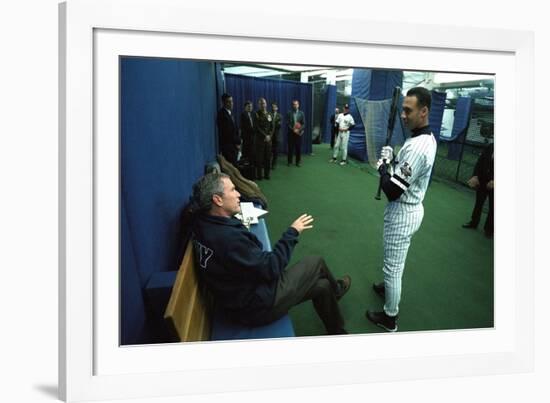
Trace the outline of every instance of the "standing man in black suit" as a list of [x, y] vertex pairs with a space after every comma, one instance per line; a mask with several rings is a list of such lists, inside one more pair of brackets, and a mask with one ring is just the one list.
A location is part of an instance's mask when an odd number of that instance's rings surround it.
[[336, 122], [336, 118], [338, 117], [339, 113], [339, 108], [335, 107], [335, 113], [331, 116], [330, 120], [331, 126], [331, 149], [335, 148], [334, 147], [336, 135], [338, 134], [338, 125]]
[[233, 99], [231, 95], [224, 93], [221, 98], [223, 106], [218, 112], [217, 117], [217, 124], [219, 132], [219, 148], [221, 153], [227, 161], [234, 165], [236, 165], [238, 158], [238, 153], [241, 148], [241, 139], [239, 135], [238, 127], [232, 115], [233, 103]]
[[476, 229], [480, 220], [483, 206], [486, 199], [489, 198], [489, 210], [484, 227], [485, 236], [492, 239], [494, 230], [494, 217], [493, 215], [494, 201], [494, 146], [492, 142], [484, 150], [481, 154], [475, 166], [472, 178], [468, 181], [468, 185], [472, 188], [476, 190], [476, 199], [475, 204], [470, 221], [462, 226], [465, 228]]
[[242, 157], [248, 160], [252, 165], [254, 162], [254, 135], [255, 129], [252, 111], [252, 101], [246, 101], [244, 105], [244, 110], [240, 117], [240, 121], [241, 135], [243, 142]]
[[287, 113], [288, 135], [288, 167], [293, 163], [293, 154], [296, 153], [296, 166], [300, 167], [302, 139], [305, 127], [305, 117], [303, 112], [299, 108], [299, 100], [292, 100], [292, 110]]

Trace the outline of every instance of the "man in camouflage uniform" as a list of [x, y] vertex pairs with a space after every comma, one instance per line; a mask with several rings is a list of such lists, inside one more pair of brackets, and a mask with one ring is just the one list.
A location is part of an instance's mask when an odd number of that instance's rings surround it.
[[256, 179], [259, 180], [263, 178], [270, 179], [270, 171], [272, 148], [273, 122], [273, 118], [271, 113], [267, 111], [267, 103], [265, 98], [259, 98], [258, 103], [258, 110], [255, 114], [255, 120], [254, 124], [255, 128], [255, 140], [256, 172]]
[[280, 113], [278, 111], [278, 107], [277, 103], [273, 102], [272, 107], [273, 127], [274, 127], [272, 139], [272, 159], [271, 168], [275, 170], [277, 158], [278, 152], [279, 137], [282, 118]]
[[246, 101], [244, 105], [244, 110], [241, 115], [240, 120], [240, 126], [242, 142], [242, 158], [243, 158], [249, 161], [251, 165], [254, 165], [254, 113], [252, 112], [253, 106], [251, 101]]

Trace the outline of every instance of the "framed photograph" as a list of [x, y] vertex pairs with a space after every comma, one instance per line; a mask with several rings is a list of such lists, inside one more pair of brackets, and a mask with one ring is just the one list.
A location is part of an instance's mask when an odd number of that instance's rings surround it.
[[[517, 148], [533, 147], [533, 35], [527, 32], [372, 22], [360, 20], [323, 20], [302, 16], [299, 26], [288, 21], [213, 10], [205, 19], [181, 3], [170, 1], [111, 1], [71, 0], [60, 5], [60, 328], [59, 391], [65, 401], [165, 396], [307, 386], [334, 385], [440, 377], [525, 372], [533, 370], [533, 211], [524, 211], [533, 199], [534, 180], [521, 175], [533, 162], [521, 160]], [[146, 251], [138, 241], [127, 242], [128, 237], [155, 238], [153, 216], [140, 216], [142, 228], [136, 231], [136, 215], [129, 198], [165, 210], [165, 200], [146, 199], [152, 186], [171, 188], [162, 172], [191, 170], [196, 178], [205, 162], [216, 154], [215, 136], [193, 147], [177, 141], [169, 147], [180, 150], [182, 162], [175, 165], [164, 156], [151, 157], [157, 140], [147, 133], [172, 131], [160, 121], [148, 120], [142, 104], [132, 104], [131, 92], [154, 88], [139, 99], [176, 116], [181, 108], [190, 108], [212, 133], [215, 123], [202, 110], [219, 108], [220, 86], [215, 65], [225, 63], [227, 78], [230, 66], [309, 66], [309, 72], [346, 69], [427, 73], [453, 74], [478, 78], [491, 88], [490, 134], [499, 133], [495, 146], [495, 182], [508, 184], [495, 188], [495, 236], [489, 249], [494, 255], [488, 320], [480, 324], [473, 320], [464, 324], [419, 327], [391, 334], [356, 331], [346, 335], [323, 336], [314, 330], [299, 337], [276, 337], [196, 342], [168, 342], [152, 332], [138, 334], [140, 318], [136, 306], [154, 297], [144, 289], [152, 277], [142, 278], [138, 274], [163, 272], [162, 243]], [[187, 63], [198, 86], [175, 88], [167, 77], [183, 74], [179, 63]], [[147, 126], [146, 143], [127, 151], [138, 140], [124, 136], [126, 130], [138, 131]], [[310, 143], [322, 134], [306, 122], [303, 137]], [[372, 293], [371, 283], [353, 285], [357, 298]], [[135, 184], [125, 172], [142, 168]], [[129, 265], [142, 266], [133, 278], [124, 268]], [[419, 251], [425, 260], [436, 259], [436, 251]], [[482, 137], [490, 131], [482, 118], [479, 125]], [[364, 242], [376, 237], [381, 246], [381, 233], [369, 233]], [[135, 64], [156, 66], [155, 75]], [[433, 279], [431, 283], [443, 289], [449, 285]], [[366, 305], [357, 307], [358, 316], [363, 318]], [[127, 85], [136, 76], [142, 87]], [[285, 114], [291, 102], [279, 106]], [[143, 187], [143, 175], [150, 176]], [[452, 304], [464, 303], [458, 297]], [[179, 210], [174, 208], [171, 221]], [[357, 209], [364, 208], [359, 199]]]

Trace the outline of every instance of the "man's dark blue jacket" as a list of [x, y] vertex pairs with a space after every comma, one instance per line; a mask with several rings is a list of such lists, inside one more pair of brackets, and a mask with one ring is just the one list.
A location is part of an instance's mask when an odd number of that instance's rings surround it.
[[261, 323], [263, 317], [273, 306], [277, 284], [281, 273], [288, 264], [299, 234], [296, 229], [289, 227], [274, 247], [272, 252], [263, 251], [261, 241], [245, 227], [238, 219], [201, 214], [195, 221], [193, 229], [195, 246], [198, 258], [200, 276], [214, 297], [216, 303], [231, 319], [247, 324]]

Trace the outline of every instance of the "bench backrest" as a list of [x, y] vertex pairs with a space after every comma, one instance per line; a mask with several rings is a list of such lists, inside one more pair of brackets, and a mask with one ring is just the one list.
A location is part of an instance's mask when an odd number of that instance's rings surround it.
[[202, 341], [210, 339], [211, 323], [209, 312], [209, 302], [206, 293], [201, 288], [196, 268], [193, 244], [191, 239], [187, 245], [183, 259], [177, 274], [176, 278], [164, 316], [172, 330], [179, 340], [184, 342], [193, 341]]

